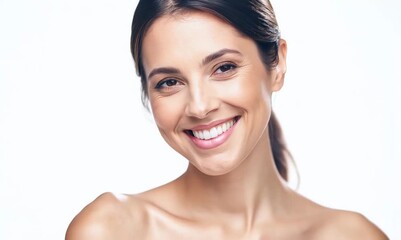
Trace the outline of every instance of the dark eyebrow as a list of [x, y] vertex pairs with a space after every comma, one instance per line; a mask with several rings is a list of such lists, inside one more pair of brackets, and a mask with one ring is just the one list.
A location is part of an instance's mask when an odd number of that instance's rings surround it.
[[228, 53], [233, 53], [238, 54], [242, 56], [242, 55], [239, 51], [232, 49], [222, 49], [218, 51], [209, 55], [203, 59], [202, 64], [203, 66], [220, 57]]
[[[231, 53], [242, 55], [239, 51], [231, 49], [222, 49], [218, 51], [207, 56], [202, 60], [202, 64], [203, 66], [220, 57], [226, 54]], [[155, 75], [160, 74], [180, 74], [180, 73], [179, 69], [171, 67], [163, 67], [159, 68], [156, 68], [152, 70], [149, 74], [147, 79], [149, 79]]]
[[149, 74], [147, 79], [149, 79], [155, 75], [160, 74], [179, 74], [180, 72], [177, 68], [167, 67], [162, 67], [160, 68], [156, 68], [151, 71], [150, 74]]

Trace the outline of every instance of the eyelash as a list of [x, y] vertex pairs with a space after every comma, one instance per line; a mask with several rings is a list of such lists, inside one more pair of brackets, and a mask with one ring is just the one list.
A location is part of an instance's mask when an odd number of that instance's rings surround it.
[[[224, 63], [220, 65], [219, 65], [214, 72], [214, 73], [219, 74], [226, 74], [226, 73], [231, 71], [237, 68], [237, 65], [236, 65], [232, 63]], [[223, 67], [229, 67], [229, 69], [225, 71], [223, 71], [220, 73], [216, 73], [218, 70], [222, 68]]]
[[[179, 81], [175, 79], [170, 78], [162, 80], [156, 84], [155, 89], [160, 89], [168, 87], [173, 87], [177, 85], [178, 82], [179, 84]], [[168, 85], [163, 87], [162, 85], [167, 84], [168, 84], [168, 82], [172, 83], [170, 82], [173, 81], [176, 83], [172, 86], [168, 86]]]
[[[236, 65], [232, 63], [225, 63], [218, 65], [218, 66], [214, 72], [212, 73], [215, 74], [219, 74], [217, 75], [224, 74], [225, 74], [237, 68], [237, 65]], [[179, 82], [180, 81], [172, 78], [168, 78], [170, 79], [166, 79], [162, 80], [156, 84], [155, 89], [160, 89], [168, 87], [172, 87], [176, 86]], [[165, 86], [163, 87], [164, 84], [168, 84], [170, 82], [171, 84], [171, 81], [174, 81], [174, 85], [170, 86]], [[230, 69], [227, 69], [224, 71], [221, 70], [222, 67], [227, 67]], [[220, 69], [221, 72], [222, 73], [215, 73]]]

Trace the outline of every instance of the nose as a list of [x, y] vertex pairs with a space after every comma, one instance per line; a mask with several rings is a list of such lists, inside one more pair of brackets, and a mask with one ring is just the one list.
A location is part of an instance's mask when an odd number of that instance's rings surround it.
[[188, 101], [186, 105], [185, 112], [187, 116], [194, 117], [200, 119], [206, 118], [210, 113], [215, 111], [220, 107], [220, 102], [218, 97], [213, 90], [208, 84], [204, 82], [189, 86]]

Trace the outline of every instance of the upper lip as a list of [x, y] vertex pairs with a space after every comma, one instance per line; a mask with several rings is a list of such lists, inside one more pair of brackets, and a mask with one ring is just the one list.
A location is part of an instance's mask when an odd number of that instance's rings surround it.
[[213, 121], [207, 124], [198, 125], [193, 128], [187, 130], [197, 131], [210, 129], [221, 124], [237, 118], [237, 116], [236, 116], [228, 118], [219, 120], [217, 120]]

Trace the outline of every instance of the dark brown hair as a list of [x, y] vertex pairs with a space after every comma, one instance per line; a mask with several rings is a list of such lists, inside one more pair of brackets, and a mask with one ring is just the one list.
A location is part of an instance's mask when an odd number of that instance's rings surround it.
[[[278, 51], [280, 36], [280, 32], [272, 6], [268, 0], [140, 0], [134, 14], [132, 25], [131, 46], [131, 52], [134, 59], [137, 73], [141, 79], [142, 87], [142, 101], [146, 108], [148, 100], [147, 86], [147, 82], [142, 63], [141, 49], [144, 36], [151, 24], [159, 17], [181, 11], [201, 11], [210, 13], [226, 21], [234, 27], [241, 33], [254, 40], [258, 48], [262, 60], [267, 69], [269, 70], [275, 67], [279, 60]], [[269, 137], [276, 167], [282, 178], [288, 180], [287, 160], [290, 156], [285, 144], [281, 128], [273, 112], [272, 112], [268, 127], [269, 131]]]

